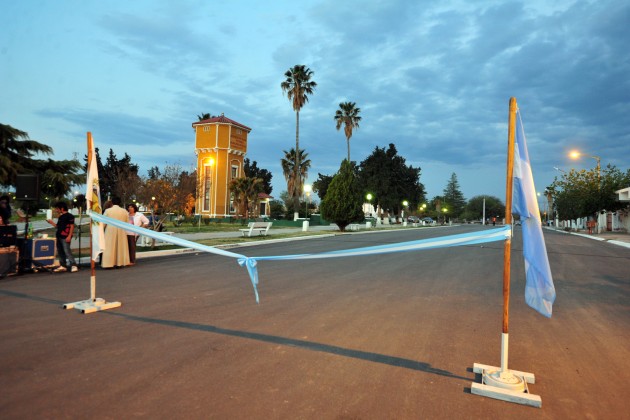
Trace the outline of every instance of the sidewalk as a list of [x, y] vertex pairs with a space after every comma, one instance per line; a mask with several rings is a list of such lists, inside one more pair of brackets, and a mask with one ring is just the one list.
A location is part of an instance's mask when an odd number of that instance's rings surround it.
[[595, 233], [590, 234], [585, 231], [581, 230], [575, 231], [566, 231], [562, 229], [558, 229], [553, 227], [546, 227], [546, 229], [553, 230], [558, 232], [570, 234], [587, 238], [604, 242], [608, 242], [623, 247], [630, 248], [630, 234], [626, 232], [613, 232], [605, 231], [599, 234]]

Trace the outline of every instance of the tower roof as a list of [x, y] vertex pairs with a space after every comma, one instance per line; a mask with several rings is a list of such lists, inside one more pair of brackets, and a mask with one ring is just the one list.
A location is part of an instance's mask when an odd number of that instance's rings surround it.
[[207, 119], [192, 123], [193, 128], [198, 125], [219, 124], [230, 124], [238, 127], [250, 132], [252, 129], [240, 123], [225, 117], [223, 113], [219, 116], [217, 116]]

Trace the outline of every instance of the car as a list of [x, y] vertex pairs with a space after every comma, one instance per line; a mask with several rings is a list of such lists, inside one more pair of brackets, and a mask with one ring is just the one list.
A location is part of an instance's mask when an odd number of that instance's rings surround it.
[[420, 221], [420, 219], [416, 216], [408, 216], [407, 218], [407, 222], [410, 223], [419, 223]]
[[422, 221], [425, 225], [428, 224], [433, 224], [436, 222], [430, 217], [424, 217], [422, 220]]

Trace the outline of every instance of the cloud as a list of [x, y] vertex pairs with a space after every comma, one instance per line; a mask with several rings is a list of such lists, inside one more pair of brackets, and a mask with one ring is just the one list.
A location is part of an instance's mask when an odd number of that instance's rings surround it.
[[[335, 130], [333, 116], [341, 101], [355, 101], [364, 118], [351, 139], [352, 160], [363, 161], [375, 148], [393, 143], [409, 163], [422, 168], [422, 179], [431, 195], [439, 194], [455, 171], [467, 197], [484, 193], [503, 196], [508, 97], [516, 96], [522, 111], [537, 183], [542, 189], [554, 179], [554, 166], [578, 165], [565, 159], [569, 144], [581, 147], [626, 170], [630, 135], [626, 129], [630, 119], [630, 66], [626, 43], [630, 36], [630, 5], [621, 0], [585, 1], [480, 1], [410, 2], [405, 0], [350, 2], [308, 0], [300, 3], [224, 3], [220, 8], [203, 1], [167, 2], [136, 2], [115, 8], [87, 4], [79, 8], [49, 12], [71, 17], [76, 26], [71, 34], [47, 30], [50, 45], [87, 45], [77, 34], [90, 34], [90, 73], [77, 66], [78, 51], [70, 48], [54, 59], [43, 55], [40, 75], [0, 69], [0, 80], [10, 80], [5, 89], [8, 96], [19, 97], [4, 114], [19, 121], [31, 114], [34, 126], [18, 127], [27, 131], [44, 132], [53, 121], [56, 138], [83, 138], [86, 130], [94, 131], [96, 142], [140, 154], [131, 159], [159, 165], [164, 157], [182, 159], [193, 153], [194, 141], [190, 126], [199, 113], [223, 114], [252, 128], [248, 157], [274, 173], [274, 195], [285, 189], [279, 162], [283, 152], [295, 146], [295, 114], [280, 88], [285, 70], [299, 63], [312, 68], [318, 87], [300, 114], [300, 142], [313, 162], [312, 173], [333, 174], [346, 154], [344, 134]], [[2, 57], [10, 63], [18, 62], [17, 51], [31, 51], [26, 57], [39, 54], [35, 47], [43, 35], [23, 33], [10, 48], [0, 43]], [[29, 16], [38, 21], [43, 9], [32, 9]], [[47, 69], [56, 68], [48, 85]]]

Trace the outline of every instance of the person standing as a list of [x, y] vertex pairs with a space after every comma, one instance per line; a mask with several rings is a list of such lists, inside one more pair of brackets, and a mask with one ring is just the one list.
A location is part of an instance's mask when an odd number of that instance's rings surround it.
[[[140, 226], [145, 228], [149, 226], [149, 221], [147, 217], [143, 214], [138, 212], [137, 204], [133, 203], [128, 205], [129, 223], [136, 226]], [[129, 254], [130, 265], [134, 265], [136, 261], [136, 246], [137, 240], [139, 235], [133, 232], [127, 231], [127, 238], [128, 242]]]
[[56, 224], [51, 218], [47, 220], [48, 223], [56, 227], [56, 236], [57, 254], [61, 265], [54, 270], [56, 272], [67, 272], [69, 267], [71, 272], [75, 272], [79, 271], [71, 251], [71, 242], [74, 231], [75, 223], [74, 215], [68, 212], [68, 208], [66, 202], [60, 201], [53, 206], [60, 213]]
[[[129, 265], [129, 254], [127, 236], [125, 231], [112, 225], [108, 225], [105, 230], [105, 249], [103, 253], [101, 266], [105, 268], [120, 267]], [[105, 216], [127, 223], [129, 217], [128, 213], [124, 208], [120, 207], [121, 201], [117, 196], [112, 199], [113, 206], [107, 209], [104, 214]]]
[[10, 199], [9, 195], [3, 195], [0, 199], [0, 225], [9, 225], [10, 223], [11, 212]]

